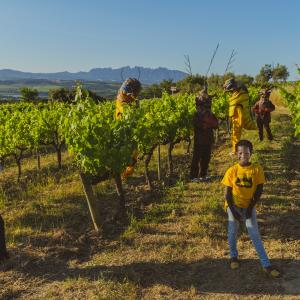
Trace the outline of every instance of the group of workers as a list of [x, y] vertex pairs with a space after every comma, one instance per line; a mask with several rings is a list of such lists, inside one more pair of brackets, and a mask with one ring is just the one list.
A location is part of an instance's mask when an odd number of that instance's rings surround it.
[[[270, 129], [271, 113], [275, 108], [274, 104], [269, 100], [271, 89], [264, 89], [259, 93], [260, 98], [251, 109], [249, 106], [249, 97], [247, 89], [244, 85], [238, 82], [232, 77], [225, 82], [223, 87], [225, 92], [231, 93], [229, 100], [229, 116], [231, 123], [231, 134], [232, 150], [231, 155], [236, 155], [238, 161], [227, 170], [221, 182], [225, 187], [225, 208], [228, 215], [228, 242], [230, 253], [230, 268], [233, 270], [240, 268], [240, 262], [238, 258], [237, 241], [237, 233], [241, 223], [245, 224], [249, 235], [260, 261], [264, 272], [272, 278], [277, 278], [281, 275], [279, 270], [272, 265], [269, 259], [260, 236], [256, 215], [256, 211], [255, 207], [262, 194], [265, 181], [264, 173], [262, 167], [256, 163], [251, 163], [250, 159], [253, 151], [253, 146], [251, 142], [247, 140], [241, 140], [242, 129], [253, 130], [258, 130], [260, 140], [263, 141], [263, 128], [265, 128], [267, 133], [268, 139], [272, 141], [273, 137]], [[218, 128], [218, 120], [211, 110], [212, 99], [207, 92], [207, 88], [204, 88], [196, 98], [196, 106], [197, 110], [193, 117], [194, 135], [194, 148], [190, 174], [191, 182], [197, 182], [208, 181], [210, 178], [207, 173], [210, 160], [213, 141], [213, 130]], [[255, 113], [256, 125], [252, 118], [251, 111]]]

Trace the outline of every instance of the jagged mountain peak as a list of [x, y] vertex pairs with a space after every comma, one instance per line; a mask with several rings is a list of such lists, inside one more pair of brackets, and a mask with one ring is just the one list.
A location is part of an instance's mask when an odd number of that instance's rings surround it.
[[66, 71], [51, 73], [39, 73], [25, 72], [9, 69], [4, 69], [0, 70], [0, 80], [32, 79], [62, 80], [73, 80], [96, 81], [103, 81], [110, 82], [108, 81], [121, 82], [124, 78], [131, 77], [139, 77], [140, 81], [145, 84], [149, 84], [158, 83], [163, 80], [167, 80], [171, 79], [175, 82], [182, 79], [188, 75], [186, 73], [178, 70], [171, 70], [164, 67], [151, 68], [139, 66], [129, 67], [131, 66], [123, 66], [125, 67], [115, 68], [108, 67], [102, 68], [93, 68], [89, 71], [72, 72]]

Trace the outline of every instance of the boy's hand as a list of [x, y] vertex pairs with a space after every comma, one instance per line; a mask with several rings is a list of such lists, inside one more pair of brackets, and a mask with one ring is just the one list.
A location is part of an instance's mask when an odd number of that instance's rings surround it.
[[246, 219], [250, 219], [252, 216], [252, 207], [248, 207], [246, 211]]
[[230, 209], [235, 219], [240, 222], [241, 220], [242, 222], [241, 215], [233, 208], [235, 207], [230, 207]]

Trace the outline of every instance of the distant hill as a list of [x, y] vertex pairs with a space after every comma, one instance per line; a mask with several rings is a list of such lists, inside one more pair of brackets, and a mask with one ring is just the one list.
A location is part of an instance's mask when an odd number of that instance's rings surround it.
[[170, 70], [166, 68], [159, 67], [154, 69], [150, 68], [138, 67], [132, 67], [126, 66], [126, 67], [114, 69], [110, 68], [94, 68], [87, 72], [79, 72], [73, 73], [65, 71], [64, 72], [48, 73], [37, 73], [25, 72], [8, 69], [4, 69], [0, 70], [0, 80], [2, 81], [23, 79], [34, 79], [57, 80], [75, 80], [92, 81], [115, 82], [122, 82], [122, 78], [133, 77], [139, 77], [140, 81], [144, 84], [149, 84], [158, 83], [162, 81], [171, 79], [175, 82], [184, 78], [188, 75], [184, 72], [176, 70]]

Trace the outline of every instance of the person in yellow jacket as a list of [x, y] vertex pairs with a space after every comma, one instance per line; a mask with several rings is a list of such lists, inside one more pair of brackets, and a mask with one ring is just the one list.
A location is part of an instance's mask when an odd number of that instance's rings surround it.
[[243, 128], [249, 130], [257, 130], [257, 127], [255, 123], [252, 119], [250, 112], [248, 91], [246, 87], [243, 83], [237, 81], [233, 78], [229, 78], [231, 79], [226, 80], [223, 86], [225, 92], [231, 92], [231, 96], [229, 100], [229, 117], [231, 121], [231, 127], [232, 153], [235, 153], [235, 146], [241, 137], [242, 131]]
[[[141, 90], [141, 84], [139, 80], [135, 78], [127, 78], [123, 83], [120, 89], [119, 89], [116, 101], [116, 116], [115, 114], [116, 119], [118, 119], [122, 118], [122, 115], [127, 104], [128, 105], [134, 105], [137, 107], [139, 106], [139, 102], [137, 98]], [[131, 176], [134, 170], [134, 166], [137, 160], [138, 153], [136, 149], [132, 154], [132, 160], [130, 164], [126, 169], [122, 175], [123, 179], [124, 178]]]

